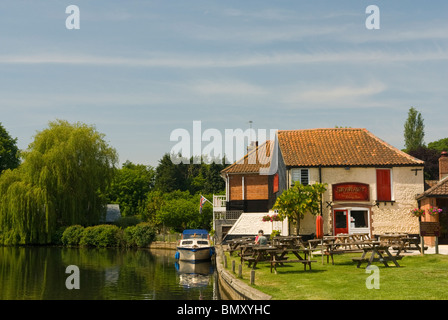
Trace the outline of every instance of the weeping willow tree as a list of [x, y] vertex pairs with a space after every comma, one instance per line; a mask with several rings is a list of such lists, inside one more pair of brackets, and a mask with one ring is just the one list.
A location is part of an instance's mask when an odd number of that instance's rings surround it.
[[59, 227], [76, 224], [85, 225], [90, 225], [98, 223], [105, 213], [105, 196], [112, 180], [115, 167], [117, 163], [117, 152], [105, 142], [104, 135], [96, 131], [94, 127], [79, 123], [72, 124], [62, 120], [57, 120], [49, 123], [49, 128], [37, 133], [34, 140], [23, 154], [23, 162], [16, 170], [6, 170], [0, 177], [0, 232], [5, 244], [49, 243], [53, 234]]

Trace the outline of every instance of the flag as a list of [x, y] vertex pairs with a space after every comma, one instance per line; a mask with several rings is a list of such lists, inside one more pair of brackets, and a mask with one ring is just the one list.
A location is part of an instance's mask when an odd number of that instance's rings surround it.
[[202, 215], [202, 213], [203, 204], [208, 201], [205, 197], [201, 195], [200, 202], [200, 207], [199, 211]]

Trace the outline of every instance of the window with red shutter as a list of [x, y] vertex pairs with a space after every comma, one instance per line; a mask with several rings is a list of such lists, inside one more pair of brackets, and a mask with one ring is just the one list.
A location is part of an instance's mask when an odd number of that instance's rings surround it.
[[392, 192], [391, 183], [391, 171], [388, 169], [377, 169], [376, 173], [377, 179], [377, 200], [380, 201], [391, 201], [392, 199], [391, 190]]

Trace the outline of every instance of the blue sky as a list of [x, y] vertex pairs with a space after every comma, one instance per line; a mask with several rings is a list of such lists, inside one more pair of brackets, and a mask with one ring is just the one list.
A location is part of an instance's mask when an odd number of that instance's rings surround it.
[[[247, 129], [251, 120], [255, 129], [299, 129], [344, 126], [365, 128], [396, 147], [403, 148], [403, 127], [409, 108], [413, 106], [422, 113], [425, 123], [425, 143], [447, 137], [448, 83], [448, 1], [354, 1], [249, 0], [241, 1], [216, 0], [126, 1], [103, 0], [39, 1], [5, 0], [0, 3], [0, 121], [13, 137], [17, 137], [19, 148], [26, 148], [36, 132], [47, 127], [49, 121], [57, 119], [94, 124], [119, 154], [121, 163], [127, 160], [156, 166], [158, 160], [177, 143], [170, 141], [170, 133], [179, 127], [191, 131], [194, 120], [201, 120], [203, 129]], [[80, 8], [80, 30], [69, 30], [65, 27], [66, 7], [73, 4]], [[373, 4], [380, 8], [380, 30], [369, 30], [365, 27], [366, 7]]]

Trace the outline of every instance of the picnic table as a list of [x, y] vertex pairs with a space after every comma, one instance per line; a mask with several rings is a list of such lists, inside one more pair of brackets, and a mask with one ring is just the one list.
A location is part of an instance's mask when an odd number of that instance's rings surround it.
[[270, 256], [268, 252], [271, 250], [278, 250], [278, 247], [277, 247], [270, 245], [255, 245], [251, 246], [252, 250], [252, 254], [251, 255], [242, 257], [242, 261], [247, 261], [250, 268], [252, 264], [252, 269], [256, 269], [255, 268], [258, 262], [262, 261], [266, 261], [270, 260]]
[[321, 254], [327, 256], [327, 263], [329, 263], [330, 257], [334, 266], [334, 260], [333, 255], [338, 254], [342, 254], [348, 252], [363, 252], [363, 248], [372, 246], [372, 241], [369, 236], [366, 232], [365, 234], [354, 234], [350, 235], [346, 234], [334, 236], [324, 236], [323, 239], [316, 239], [308, 241], [310, 249], [315, 250], [320, 247], [321, 249]]
[[253, 243], [246, 243], [248, 244], [244, 244], [240, 245], [239, 249], [240, 251], [239, 255], [241, 260], [241, 264], [243, 264], [244, 258], [253, 256], [253, 252], [254, 254], [253, 248], [256, 246], [260, 246]]
[[301, 240], [302, 236], [277, 236], [272, 239], [272, 245], [283, 248], [294, 248], [299, 246], [303, 246], [303, 244]]
[[244, 238], [239, 238], [227, 241], [228, 249], [228, 250], [231, 255], [234, 251], [238, 250], [241, 245], [249, 244], [254, 242], [254, 238], [248, 237], [242, 237]]
[[[281, 248], [273, 245], [267, 246], [256, 246], [258, 245], [252, 247], [253, 255], [249, 257], [244, 257], [243, 260], [248, 261], [248, 266], [255, 270], [258, 263], [264, 261], [268, 261], [271, 266], [271, 273], [274, 268], [275, 273], [277, 273], [277, 267], [278, 265], [282, 266], [285, 262], [292, 263], [302, 263], [306, 272], [307, 265], [311, 271], [311, 263], [317, 261], [309, 259], [310, 250], [299, 246], [292, 248]], [[286, 256], [289, 254], [293, 254], [297, 259], [295, 260], [291, 260]]]
[[405, 251], [405, 240], [408, 236], [407, 234], [399, 233], [383, 233], [385, 234], [380, 234], [378, 238], [381, 244], [381, 245], [390, 247], [394, 249], [394, 250], [398, 250], [398, 255], [401, 251]]
[[[352, 258], [353, 262], [357, 262], [357, 268], [359, 268], [362, 263], [367, 263], [367, 267], [373, 263], [379, 261], [383, 263], [386, 267], [390, 267], [389, 266], [388, 262], [393, 262], [395, 266], [400, 267], [397, 261], [403, 257], [399, 256], [399, 252], [394, 256], [389, 250], [389, 245], [385, 244], [380, 241], [370, 241], [368, 246], [363, 247], [363, 255], [359, 258]], [[370, 253], [370, 256], [366, 257], [366, 256]]]

